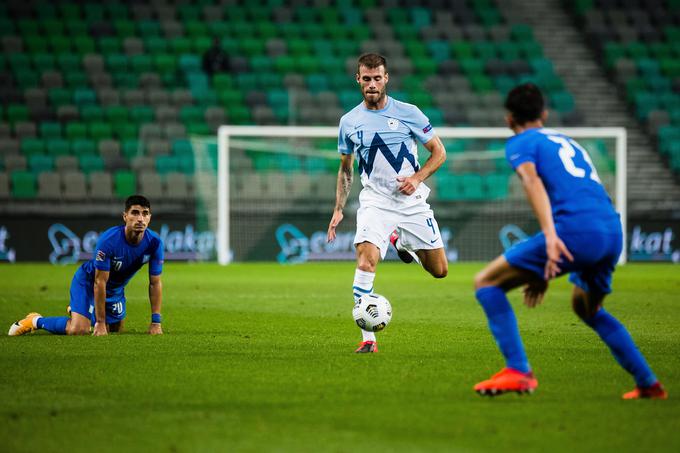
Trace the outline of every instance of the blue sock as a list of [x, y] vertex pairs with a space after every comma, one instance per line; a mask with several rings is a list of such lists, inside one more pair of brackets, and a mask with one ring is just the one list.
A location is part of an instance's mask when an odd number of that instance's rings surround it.
[[520, 336], [515, 315], [509, 302], [503, 290], [497, 287], [492, 286], [478, 289], [475, 294], [476, 298], [482, 306], [487, 317], [489, 327], [506, 361], [506, 366], [524, 372], [531, 371]]
[[607, 345], [619, 364], [634, 377], [637, 385], [641, 387], [648, 387], [657, 382], [657, 379], [641, 353], [636, 346], [632, 338], [626, 328], [614, 317], [602, 308], [589, 320], [583, 321], [590, 327], [597, 332], [600, 337]]
[[53, 334], [66, 335], [66, 327], [69, 317], [43, 317], [37, 320], [37, 328], [46, 330]]

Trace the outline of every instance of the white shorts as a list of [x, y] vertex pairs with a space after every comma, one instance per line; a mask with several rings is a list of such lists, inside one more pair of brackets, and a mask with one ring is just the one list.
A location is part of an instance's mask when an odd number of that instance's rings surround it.
[[396, 230], [400, 238], [400, 245], [410, 251], [437, 249], [444, 247], [438, 225], [434, 217], [433, 211], [429, 208], [414, 214], [406, 215], [389, 210], [384, 210], [374, 206], [367, 206], [358, 208], [357, 215], [357, 228], [354, 240], [355, 245], [364, 242], [369, 242], [377, 246], [383, 259], [389, 246], [391, 233]]

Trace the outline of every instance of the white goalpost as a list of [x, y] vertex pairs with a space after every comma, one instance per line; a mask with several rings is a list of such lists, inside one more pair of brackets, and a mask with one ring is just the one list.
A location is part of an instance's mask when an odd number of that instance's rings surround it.
[[[295, 138], [306, 139], [330, 139], [337, 138], [338, 131], [337, 127], [295, 126], [235, 126], [225, 125], [218, 128], [217, 186], [217, 260], [223, 266], [233, 261], [233, 251], [230, 235], [232, 234], [230, 216], [231, 209], [230, 196], [230, 154], [235, 141], [239, 139], [291, 139]], [[627, 136], [625, 128], [605, 127], [578, 127], [576, 128], [554, 128], [555, 130], [575, 139], [605, 139], [614, 141], [614, 187], [610, 194], [614, 197], [615, 206], [621, 217], [624, 236], [624, 245], [619, 264], [626, 263], [627, 201], [626, 185], [627, 181]], [[440, 139], [488, 139], [503, 140], [511, 136], [512, 132], [508, 128], [439, 127], [435, 129]]]

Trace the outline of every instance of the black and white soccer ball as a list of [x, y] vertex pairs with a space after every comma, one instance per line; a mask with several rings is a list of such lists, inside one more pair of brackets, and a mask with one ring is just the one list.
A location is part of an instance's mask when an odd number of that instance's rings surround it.
[[392, 308], [389, 302], [384, 296], [377, 294], [365, 294], [358, 300], [353, 309], [353, 317], [357, 325], [362, 329], [371, 332], [377, 332], [383, 330], [390, 322], [392, 315]]

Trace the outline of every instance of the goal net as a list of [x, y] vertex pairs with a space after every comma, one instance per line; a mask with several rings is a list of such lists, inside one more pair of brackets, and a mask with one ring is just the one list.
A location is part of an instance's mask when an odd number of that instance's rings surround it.
[[[360, 184], [355, 162], [355, 179], [336, 241], [326, 243], [326, 230], [333, 210], [339, 161], [337, 150], [337, 127], [265, 126], [221, 126], [218, 133], [215, 166], [207, 165], [204, 174], [197, 177], [196, 186], [208, 222], [217, 234], [217, 261], [222, 264], [238, 261], [278, 261], [282, 263], [296, 263], [310, 261], [354, 259], [353, 241]], [[438, 127], [437, 132], [447, 149], [447, 161], [426, 183], [432, 190], [428, 200], [435, 212], [450, 261], [489, 260], [539, 229], [520, 183], [505, 161], [504, 144], [512, 132], [504, 128], [454, 128]], [[556, 130], [575, 139], [588, 154], [621, 216], [626, 232], [626, 131], [622, 128], [560, 128]], [[419, 144], [419, 158], [421, 165], [430, 154]], [[390, 250], [386, 259], [393, 259], [397, 254]]]

